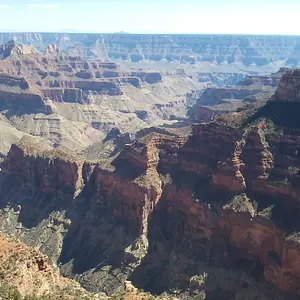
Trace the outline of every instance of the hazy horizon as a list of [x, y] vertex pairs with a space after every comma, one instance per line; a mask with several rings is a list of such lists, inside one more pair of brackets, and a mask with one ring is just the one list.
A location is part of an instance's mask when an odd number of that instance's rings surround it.
[[204, 32], [206, 33], [198, 32], [200, 33], [194, 32], [191, 33], [187, 32], [150, 32], [152, 31], [146, 32], [133, 32], [113, 31], [109, 32], [99, 31], [85, 31], [71, 30], [73, 29], [67, 30], [61, 30], [45, 31], [41, 30], [41, 31], [18, 30], [9, 30], [4, 28], [0, 28], [0, 33], [44, 33], [77, 34], [102, 34], [104, 35], [115, 34], [144, 35], [196, 35], [219, 36], [217, 35], [226, 36], [226, 35], [233, 36], [283, 36], [300, 37], [300, 33], [298, 34], [289, 34], [259, 33], [221, 33], [223, 32], [218, 33], [214, 33]]
[[204, 34], [283, 35], [300, 35], [300, 20], [297, 15], [300, 10], [300, 2], [296, 0], [279, 1], [275, 0], [264, 0], [264, 2], [257, 0], [251, 2], [242, 0], [213, 0], [209, 1], [197, 0], [188, 0], [184, 1], [178, 0], [98, 0], [58, 0], [54, 1], [36, 0], [0, 0], [0, 12], [1, 18], [0, 31], [13, 32], [55, 32], [112, 33], [124, 32], [134, 34]]

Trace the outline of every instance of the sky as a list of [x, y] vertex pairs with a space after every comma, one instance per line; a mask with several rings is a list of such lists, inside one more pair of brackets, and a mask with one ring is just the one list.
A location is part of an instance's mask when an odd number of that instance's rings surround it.
[[257, 34], [300, 35], [300, 0], [165, 0], [0, 0], [0, 31], [57, 32], [99, 32], [103, 33], [112, 32], [147, 33], [172, 33], [243, 34]]

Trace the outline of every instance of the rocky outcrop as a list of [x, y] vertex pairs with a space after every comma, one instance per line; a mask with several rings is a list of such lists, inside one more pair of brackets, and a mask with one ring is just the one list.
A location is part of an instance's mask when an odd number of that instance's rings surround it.
[[266, 86], [277, 87], [279, 83], [281, 77], [283, 73], [281, 70], [277, 73], [275, 73], [270, 76], [247, 76], [245, 79], [238, 82], [238, 85], [248, 86], [257, 84], [261, 84], [264, 86]]
[[5, 110], [10, 109], [24, 113], [43, 113], [47, 114], [52, 112], [51, 108], [50, 107], [46, 105], [41, 96], [37, 94], [25, 93], [18, 93], [6, 91], [1, 91], [0, 89], [0, 110]]
[[[198, 272], [200, 247], [208, 261], [201, 261], [210, 271], [210, 276], [215, 276], [212, 270], [220, 266], [234, 268], [243, 261], [247, 266], [244, 271], [249, 272], [257, 279], [261, 276], [279, 289], [291, 294], [299, 295], [299, 268], [297, 262], [300, 255], [297, 238], [300, 227], [294, 221], [298, 213], [299, 199], [297, 172], [291, 172], [286, 190], [282, 184], [277, 182], [277, 178], [287, 175], [286, 169], [296, 168], [299, 164], [297, 156], [285, 158], [285, 151], [291, 153], [299, 147], [287, 134], [279, 141], [269, 136], [268, 123], [261, 122], [245, 131], [216, 123], [195, 125], [191, 135], [157, 133], [153, 132], [126, 146], [108, 168], [98, 165], [81, 164], [74, 159], [49, 149], [41, 151], [32, 142], [17, 146], [13, 146], [3, 165], [5, 172], [20, 178], [24, 189], [38, 188], [42, 193], [56, 192], [73, 197], [82, 187], [82, 178], [80, 174], [84, 173], [85, 187], [75, 203], [69, 202], [67, 208], [72, 220], [62, 247], [63, 274], [71, 275], [70, 264], [73, 260], [73, 270], [86, 270], [82, 280], [93, 290], [100, 277], [104, 290], [111, 291], [106, 283], [113, 278], [105, 272], [105, 266], [113, 264], [118, 278], [130, 278], [137, 285], [152, 291], [167, 290], [174, 286], [184, 289], [190, 278], [183, 264], [176, 263], [176, 259], [192, 261], [191, 272]], [[157, 277], [150, 276], [153, 261], [165, 266]], [[149, 285], [141, 280], [149, 275], [160, 288]], [[115, 234], [122, 229], [122, 237], [108, 238], [107, 233], [111, 231]], [[189, 253], [189, 259], [183, 253], [178, 243]], [[92, 260], [84, 260], [86, 250]], [[114, 278], [111, 288], [119, 285]], [[100, 216], [105, 220], [105, 226], [101, 223]], [[291, 211], [295, 217], [285, 214]], [[115, 261], [116, 257], [120, 260], [120, 265]], [[231, 293], [238, 287], [231, 287]], [[159, 238], [162, 233], [166, 238]], [[86, 268], [94, 270], [89, 272]]]
[[162, 81], [162, 77], [161, 73], [157, 72], [133, 72], [129, 74], [131, 75], [131, 76], [140, 78], [141, 80], [150, 84], [157, 83]]
[[223, 103], [224, 98], [225, 99], [230, 99], [235, 100], [233, 99], [238, 99], [242, 100], [251, 95], [257, 94], [261, 92], [261, 87], [253, 88], [249, 87], [251, 88], [244, 87], [239, 87], [217, 88], [209, 88], [202, 94], [200, 98], [197, 102], [198, 105], [208, 105], [210, 106]]
[[3, 45], [0, 46], [0, 58], [3, 59], [18, 57], [18, 56], [23, 55], [37, 54], [37, 50], [34, 47], [22, 44], [18, 44], [13, 40], [11, 40], [9, 41]]
[[122, 92], [118, 84], [112, 81], [77, 81], [73, 83], [75, 87], [80, 89], [84, 91], [88, 91], [90, 90], [95, 91], [102, 94], [115, 95], [122, 95]]
[[[44, 137], [57, 145], [63, 145], [75, 151], [79, 151], [104, 138], [107, 131], [116, 126], [125, 131], [132, 133], [153, 124], [162, 124], [167, 120], [175, 121], [183, 119], [187, 108], [187, 93], [192, 89], [196, 89], [196, 84], [187, 77], [169, 75], [165, 80], [160, 72], [139, 69], [135, 71], [131, 70], [123, 70], [114, 62], [104, 62], [98, 59], [86, 59], [77, 55], [69, 55], [64, 51], [60, 51], [58, 46], [50, 45], [43, 53], [25, 53], [0, 61], [0, 91], [1, 97], [0, 110], [16, 128], [26, 133]], [[54, 124], [47, 116], [38, 116], [38, 120], [33, 116], [38, 113], [50, 115], [54, 114], [53, 118], [60, 117], [61, 121]]]
[[[1, 255], [0, 260], [1, 284], [5, 283], [13, 287], [17, 287], [20, 293], [25, 296], [33, 295], [40, 296], [46, 294], [54, 293], [60, 290], [62, 290], [69, 285], [71, 286], [72, 281], [66, 279], [60, 276], [58, 272], [54, 270], [52, 266], [49, 264], [47, 256], [44, 255], [38, 251], [31, 249], [27, 246], [18, 242], [6, 239], [1, 234], [0, 239], [0, 243]], [[74, 287], [76, 286], [73, 282]]]
[[28, 81], [21, 77], [17, 77], [4, 74], [1, 74], [0, 77], [0, 84], [5, 86], [9, 88], [13, 88], [12, 87], [23, 90], [26, 90], [30, 88]]
[[[289, 299], [300, 296], [299, 239], [300, 189], [299, 128], [290, 126], [298, 112], [295, 108], [298, 101], [298, 72], [288, 71], [281, 81], [274, 97], [266, 105], [247, 116], [247, 110], [234, 113], [210, 123], [196, 124], [191, 128], [170, 126], [159, 130], [148, 129], [137, 134], [138, 140], [110, 150], [111, 144], [102, 143], [103, 151], [107, 151], [105, 162], [98, 160], [83, 162], [82, 158], [48, 144], [43, 145], [42, 139], [24, 139], [18, 144], [12, 146], [2, 165], [0, 176], [1, 197], [0, 202], [0, 225], [2, 230], [42, 249], [54, 261], [59, 262], [63, 274], [76, 278], [90, 290], [113, 293], [127, 278], [140, 288], [157, 293], [172, 292], [185, 296], [198, 294], [217, 299], [224, 295], [229, 298], [240, 297], [251, 299]], [[113, 129], [106, 140], [122, 138], [120, 131]], [[88, 90], [87, 81], [78, 79], [83, 90]], [[242, 126], [235, 126], [234, 118], [244, 118], [241, 122]], [[93, 89], [105, 89], [95, 80]], [[291, 97], [294, 88], [294, 101], [285, 101], [286, 95]], [[137, 113], [143, 116], [143, 109]]]
[[[140, 88], [142, 80], [151, 84], [162, 80], [161, 74], [157, 72], [136, 72], [136, 76], [124, 71], [121, 71], [119, 66], [114, 63], [98, 61], [99, 60], [87, 61], [77, 56], [69, 56], [59, 50], [56, 45], [49, 45], [45, 50], [44, 54], [40, 54], [31, 47], [17, 44], [13, 41], [2, 46], [4, 55], [0, 64], [0, 70], [9, 75], [2, 75], [0, 79], [0, 83], [4, 86], [1, 90], [17, 86], [23, 90], [31, 89], [34, 93], [43, 95], [47, 99], [57, 102], [79, 103], [84, 104], [90, 92], [102, 95], [118, 96], [123, 95], [122, 86], [129, 85]], [[6, 56], [10, 56], [10, 60], [5, 60]]]
[[261, 105], [268, 101], [275, 92], [281, 77], [287, 69], [282, 68], [278, 72], [265, 76], [260, 75], [252, 76], [247, 76], [235, 85], [216, 88], [207, 88], [199, 97], [196, 101], [195, 108], [193, 114], [193, 119], [195, 122], [204, 121], [211, 121], [216, 115], [230, 113], [235, 111], [250, 103], [254, 103]]
[[199, 81], [202, 83], [210, 83], [215, 85], [216, 86], [220, 86], [235, 85], [239, 83], [245, 76], [245, 74], [241, 73], [232, 73], [208, 72], [206, 73], [198, 72], [197, 76]]
[[[290, 262], [299, 256], [297, 237], [293, 232], [300, 229], [285, 223], [284, 211], [297, 210], [299, 199], [294, 195], [300, 195], [296, 183], [294, 189], [284, 191], [274, 176], [284, 176], [285, 171], [280, 175], [278, 167], [283, 158], [281, 153], [276, 155], [271, 149], [280, 149], [279, 145], [268, 145], [272, 142], [265, 135], [266, 125], [262, 123], [243, 134], [240, 130], [213, 124], [195, 126], [191, 136], [184, 138], [156, 134], [152, 134], [125, 148], [114, 163], [114, 173], [95, 168], [94, 190], [98, 190], [95, 199], [104, 207], [111, 207], [112, 214], [129, 224], [141, 234], [149, 231], [149, 237], [156, 237], [153, 232], [161, 226], [160, 230], [169, 236], [169, 242], [176, 245], [178, 236], [191, 251], [206, 240], [218, 245], [217, 260], [225, 264], [232, 264], [243, 259], [254, 266], [259, 263], [262, 267], [256, 276], [262, 276], [278, 288], [286, 292], [299, 295], [299, 266]], [[151, 255], [164, 255], [157, 250], [155, 251], [149, 247], [149, 264], [143, 265], [140, 275], [150, 267]], [[295, 164], [295, 158], [289, 160], [288, 165]], [[270, 184], [274, 186], [276, 190], [269, 189]], [[121, 188], [125, 181], [127, 189]], [[294, 175], [292, 182], [298, 177]], [[175, 219], [180, 214], [180, 219]], [[160, 219], [164, 215], [165, 220]], [[287, 136], [287, 141], [291, 138]]]
[[296, 69], [294, 70], [290, 70], [286, 71], [284, 75], [282, 76], [278, 85], [278, 87], [274, 96], [271, 100], [274, 101], [282, 101], [299, 102], [300, 100], [300, 69]]
[[[21, 298], [42, 298], [47, 297], [54, 299], [74, 299], [77, 297], [82, 297], [87, 300], [98, 299], [106, 299], [105, 295], [94, 295], [87, 292], [76, 282], [61, 276], [56, 268], [49, 262], [49, 258], [38, 250], [30, 247], [20, 242], [9, 238], [5, 238], [1, 233], [0, 238], [0, 247], [1, 251], [0, 264], [1, 281], [0, 296], [3, 298], [23, 299]], [[15, 209], [18, 211], [19, 207]]]
[[[14, 86], [22, 84], [22, 89], [28, 89], [29, 85], [25, 79], [19, 78], [13, 79], [12, 75], [18, 74], [30, 79], [30, 86], [38, 93], [40, 89], [45, 98], [58, 102], [63, 102], [84, 103], [83, 99], [88, 97], [82, 93], [95, 92], [99, 94], [105, 94], [113, 96], [122, 95], [123, 93], [121, 89], [121, 85], [132, 85], [138, 88], [141, 86], [141, 79], [150, 83], [153, 82], [161, 81], [161, 75], [154, 72], [137, 72], [137, 76], [129, 75], [129, 73], [121, 72], [119, 66], [114, 63], [95, 61], [88, 62], [79, 57], [65, 56], [55, 45], [51, 45], [46, 49], [44, 54], [39, 54], [33, 51], [22, 51], [17, 59], [14, 55], [9, 62], [1, 61], [0, 65], [9, 75], [2, 75], [1, 83], [7, 86]], [[25, 49], [27, 46], [13, 44], [12, 47], [20, 47]], [[3, 46], [5, 49], [13, 43], [9, 43]]]
[[31, 86], [27, 80], [22, 77], [13, 76], [4, 74], [0, 75], [0, 110], [4, 110], [11, 109], [28, 113], [51, 113], [51, 108], [46, 105], [38, 91], [37, 91]]
[[259, 118], [264, 117], [271, 119], [277, 126], [282, 127], [282, 126], [290, 128], [291, 131], [297, 130], [300, 128], [300, 124], [299, 120], [297, 116], [297, 112], [299, 109], [299, 101], [300, 97], [299, 90], [300, 78], [299, 74], [299, 69], [291, 70], [283, 70], [281, 71], [286, 71], [280, 80], [278, 87], [275, 93], [264, 107], [257, 112], [251, 119], [251, 120]]
[[84, 103], [85, 97], [83, 92], [81, 89], [71, 88], [61, 89], [63, 88], [50, 88], [48, 89], [44, 89], [42, 90], [43, 96], [45, 99], [50, 99], [55, 102], [80, 103]]
[[51, 146], [42, 143], [39, 139], [27, 137], [23, 137], [18, 145], [13, 144], [9, 153], [3, 165], [3, 171], [10, 174], [14, 174], [20, 178], [23, 185], [28, 188], [37, 188], [42, 192], [47, 193], [51, 192], [64, 194], [74, 197], [80, 192], [83, 186], [82, 171], [82, 167], [83, 163], [80, 158], [59, 149], [52, 149]]

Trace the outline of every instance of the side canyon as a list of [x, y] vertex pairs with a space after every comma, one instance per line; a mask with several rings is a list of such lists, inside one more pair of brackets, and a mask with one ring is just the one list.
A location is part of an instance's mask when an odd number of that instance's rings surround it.
[[[138, 287], [156, 294], [167, 292], [180, 297], [205, 297], [209, 299], [289, 299], [299, 296], [300, 273], [299, 222], [299, 129], [291, 126], [292, 110], [298, 107], [299, 70], [285, 72], [274, 95], [263, 107], [256, 109], [245, 109], [231, 114], [218, 116], [213, 122], [155, 132], [147, 133], [132, 143], [126, 144], [123, 150], [109, 163], [87, 161], [82, 156], [51, 149], [48, 144], [44, 144], [36, 137], [24, 137], [19, 143], [12, 146], [2, 165], [1, 180], [1, 231], [14, 236], [46, 253], [53, 262], [59, 264], [62, 274], [78, 280], [84, 287], [95, 292], [100, 291], [110, 294], [126, 280], [130, 280]], [[278, 112], [289, 112], [290, 114], [277, 117]]]
[[[4, 253], [0, 258], [1, 283], [19, 285], [22, 295], [31, 295], [36, 288], [38, 295], [54, 292], [53, 297], [59, 297], [63, 290], [74, 291], [66, 299], [83, 295], [84, 299], [143, 299], [272, 300], [297, 300], [300, 296], [300, 123], [298, 115], [300, 107], [300, 70], [296, 68], [300, 55], [297, 51], [299, 40], [295, 37], [188, 36], [57, 34], [2, 33], [0, 39], [4, 42], [0, 49], [0, 251]], [[9, 265], [10, 258], [22, 257], [15, 266], [23, 277], [2, 272], [1, 264]], [[266, 48], [273, 56], [266, 60]], [[23, 281], [29, 275], [32, 281]], [[219, 68], [225, 72], [213, 72]]]

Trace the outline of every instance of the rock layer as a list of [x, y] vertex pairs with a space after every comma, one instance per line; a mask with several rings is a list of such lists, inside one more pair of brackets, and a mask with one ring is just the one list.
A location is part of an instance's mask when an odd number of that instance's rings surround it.
[[[13, 146], [3, 164], [3, 171], [0, 177], [2, 196], [0, 203], [3, 209], [0, 219], [3, 231], [13, 234], [42, 249], [55, 261], [60, 261], [63, 274], [77, 278], [88, 288], [94, 291], [101, 290], [110, 294], [128, 278], [137, 286], [156, 293], [177, 291], [183, 296], [187, 293], [206, 293], [208, 297], [216, 298], [225, 295], [231, 300], [243, 293], [251, 299], [291, 299], [300, 295], [299, 241], [300, 161], [298, 157], [300, 136], [299, 130], [282, 123], [280, 128], [269, 119], [273, 112], [267, 109], [272, 100], [243, 122], [243, 127], [236, 127], [226, 120], [194, 125], [191, 133], [189, 128], [171, 128], [160, 131], [151, 130], [134, 142], [128, 145], [107, 164], [83, 162], [44, 145], [42, 149], [32, 142]], [[298, 76], [290, 76], [287, 84], [278, 86], [282, 93], [298, 80]], [[228, 119], [243, 116], [244, 112], [228, 115]], [[15, 205], [22, 205], [17, 213], [13, 213]], [[286, 106], [285, 101], [277, 101], [277, 105]], [[53, 201], [53, 205], [43, 205], [48, 201]], [[267, 110], [269, 115], [263, 115]], [[61, 201], [66, 198], [71, 201]]]
[[[275, 144], [275, 140], [268, 140], [264, 134], [264, 123], [252, 129], [246, 135], [236, 129], [213, 124], [195, 126], [190, 137], [181, 137], [152, 134], [125, 148], [113, 163], [113, 169], [105, 170], [98, 166], [95, 167], [86, 183], [86, 190], [84, 194], [96, 207], [120, 222], [135, 236], [148, 236], [150, 244], [154, 229], [153, 222], [160, 224], [162, 231], [169, 235], [169, 243], [176, 245], [179, 235], [190, 251], [196, 251], [198, 244], [207, 241], [219, 245], [218, 258], [224, 264], [233, 263], [239, 258], [249, 260], [254, 264], [259, 263], [263, 266], [262, 276], [283, 291], [297, 295], [300, 281], [299, 267], [296, 262], [299, 255], [297, 234], [292, 231], [299, 229], [289, 224], [284, 224], [284, 217], [277, 211], [283, 208], [287, 210], [298, 207], [297, 186], [284, 191], [285, 186], [271, 179], [273, 171], [278, 177], [280, 172], [285, 173], [285, 169], [278, 169], [278, 164], [282, 159], [282, 154], [271, 153], [269, 142]], [[35, 159], [30, 155], [25, 156], [19, 147], [13, 146], [3, 166], [5, 171], [26, 178], [26, 188], [32, 189], [35, 185], [42, 193], [57, 192], [71, 195], [79, 188], [78, 181], [80, 170], [83, 166], [73, 168], [71, 163], [65, 162], [61, 159], [55, 160], [51, 165], [51, 159], [37, 151]], [[147, 243], [143, 242], [145, 251], [135, 264], [143, 257], [147, 257]], [[148, 266], [146, 262], [139, 272], [147, 272]], [[158, 219], [161, 214], [165, 214], [165, 220]], [[289, 180], [294, 181], [298, 177], [294, 175]], [[273, 145], [272, 149], [278, 149], [280, 145]], [[173, 218], [180, 213], [181, 219]], [[294, 165], [296, 160], [289, 160]], [[231, 247], [237, 249], [233, 253]]]
[[[50, 44], [57, 44], [61, 49], [66, 50], [72, 53], [87, 53], [91, 56], [97, 55], [112, 59], [118, 59], [129, 60], [136, 62], [143, 60], [148, 60], [159, 61], [163, 59], [170, 61], [179, 61], [193, 63], [200, 61], [208, 61], [215, 64], [225, 64], [241, 63], [246, 66], [253, 65], [261, 66], [289, 59], [288, 64], [295, 66], [299, 61], [299, 37], [277, 36], [260, 36], [216, 35], [153, 35], [149, 34], [145, 35], [139, 34], [82, 34], [60, 33], [2, 33], [0, 36], [0, 42], [4, 43], [9, 40], [15, 39], [18, 43], [29, 43], [40, 49], [44, 49]], [[267, 54], [272, 54], [272, 61]]]

